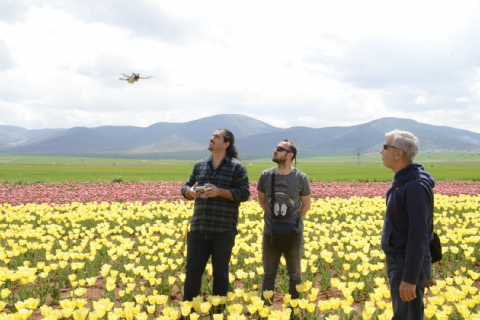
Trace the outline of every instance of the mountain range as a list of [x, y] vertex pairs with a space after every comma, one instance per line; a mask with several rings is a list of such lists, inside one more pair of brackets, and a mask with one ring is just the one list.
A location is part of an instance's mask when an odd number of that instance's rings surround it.
[[190, 159], [199, 159], [209, 154], [207, 149], [209, 136], [218, 128], [227, 128], [235, 134], [237, 148], [241, 158], [249, 159], [270, 157], [275, 146], [284, 138], [288, 138], [296, 142], [300, 157], [336, 155], [356, 155], [359, 146], [364, 154], [377, 153], [385, 140], [385, 133], [395, 129], [410, 131], [420, 139], [420, 152], [480, 152], [480, 134], [465, 130], [421, 123], [410, 119], [392, 118], [382, 118], [367, 123], [351, 126], [318, 128], [302, 127], [278, 128], [244, 115], [232, 114], [222, 114], [183, 123], [158, 122], [148, 127], [120, 126], [104, 126], [92, 128], [78, 127], [67, 129], [44, 129], [30, 130], [14, 126], [0, 125], [0, 153], [7, 154], [90, 156], [137, 158]]

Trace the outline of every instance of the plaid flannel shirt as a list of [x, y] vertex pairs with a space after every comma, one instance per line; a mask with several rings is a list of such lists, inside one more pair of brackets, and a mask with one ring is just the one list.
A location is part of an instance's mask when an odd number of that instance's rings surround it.
[[208, 183], [212, 184], [219, 188], [229, 189], [235, 201], [228, 200], [222, 197], [206, 198], [198, 198], [195, 200], [194, 213], [191, 222], [190, 231], [206, 233], [222, 233], [231, 230], [236, 230], [240, 203], [248, 200], [250, 195], [249, 186], [249, 182], [246, 167], [237, 159], [227, 156], [222, 161], [215, 171], [212, 166], [212, 155], [208, 158], [197, 162], [194, 166], [192, 173], [181, 191], [182, 195], [186, 198], [185, 191], [197, 182], [199, 187]]

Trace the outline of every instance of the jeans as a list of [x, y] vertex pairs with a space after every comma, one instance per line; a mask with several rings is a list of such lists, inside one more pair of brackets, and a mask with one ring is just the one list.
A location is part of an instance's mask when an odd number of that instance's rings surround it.
[[184, 301], [192, 301], [194, 297], [198, 296], [200, 292], [202, 277], [210, 256], [212, 257], [213, 285], [213, 295], [226, 296], [229, 288], [229, 264], [233, 247], [235, 243], [236, 230], [232, 230], [224, 233], [209, 233], [189, 232], [187, 243], [187, 251], [186, 276], [184, 286]]
[[299, 233], [296, 238], [294, 245], [290, 247], [285, 247], [273, 246], [271, 243], [271, 236], [263, 233], [263, 241], [262, 246], [263, 252], [262, 259], [264, 271], [262, 282], [262, 299], [264, 290], [274, 291], [275, 281], [282, 253], [283, 253], [286, 261], [287, 270], [289, 277], [289, 293], [292, 299], [296, 299], [300, 297], [295, 285], [302, 284], [301, 261], [303, 250], [303, 245], [304, 241], [302, 233]]
[[405, 319], [413, 320], [415, 319], [424, 320], [424, 304], [423, 300], [425, 287], [429, 283], [430, 279], [432, 260], [428, 250], [424, 258], [422, 268], [416, 286], [416, 297], [414, 300], [407, 302], [403, 302], [400, 297], [399, 288], [402, 281], [404, 267], [406, 258], [402, 257], [386, 256], [387, 272], [389, 280], [394, 314], [392, 319], [396, 320]]

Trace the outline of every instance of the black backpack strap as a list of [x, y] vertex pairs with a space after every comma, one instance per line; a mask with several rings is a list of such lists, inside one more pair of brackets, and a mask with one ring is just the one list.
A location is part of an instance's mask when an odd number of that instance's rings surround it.
[[274, 211], [275, 190], [275, 177], [276, 173], [274, 172], [275, 170], [271, 172], [271, 200], [271, 211], [272, 223], [275, 218]]
[[434, 232], [434, 196], [432, 188], [429, 186], [421, 179], [419, 181], [425, 188], [429, 194], [431, 198], [431, 214], [432, 220], [431, 218], [432, 225], [432, 230], [431, 228], [432, 235]]

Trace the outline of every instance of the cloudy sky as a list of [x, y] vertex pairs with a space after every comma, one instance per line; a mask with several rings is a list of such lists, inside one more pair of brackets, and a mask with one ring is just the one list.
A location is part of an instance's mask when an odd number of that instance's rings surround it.
[[[121, 125], [147, 126], [157, 122], [184, 122], [222, 113], [235, 113], [247, 115], [279, 127], [303, 126], [318, 127], [354, 125], [389, 116], [414, 119], [425, 123], [450, 126], [480, 132], [480, 18], [480, 1], [384, 1], [317, 1], [226, 1], [70, 0], [0, 0], [0, 123], [32, 129], [82, 126]], [[119, 80], [120, 74], [133, 72], [155, 77], [132, 84]]]

